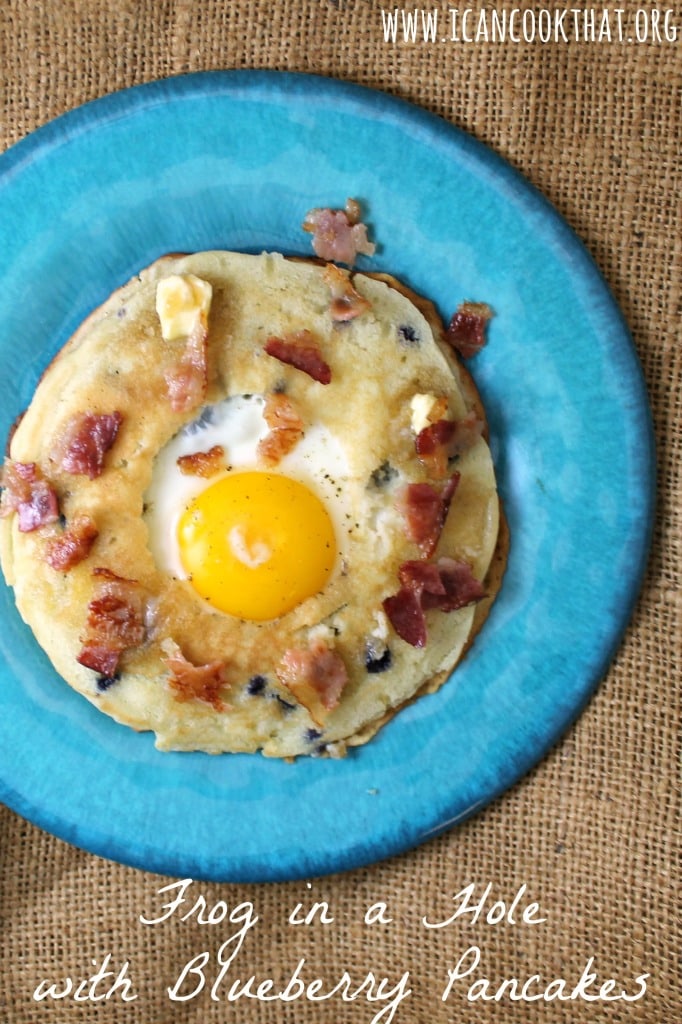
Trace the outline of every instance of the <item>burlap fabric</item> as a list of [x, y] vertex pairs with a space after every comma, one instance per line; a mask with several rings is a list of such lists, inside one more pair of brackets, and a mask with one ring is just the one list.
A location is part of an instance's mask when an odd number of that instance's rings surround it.
[[[413, 100], [488, 142], [539, 187], [583, 238], [607, 278], [631, 327], [646, 375], [658, 439], [660, 492], [653, 550], [641, 600], [611, 669], [579, 722], [532, 774], [475, 819], [412, 853], [343, 876], [277, 885], [198, 885], [191, 892], [233, 906], [249, 901], [258, 919], [229, 977], [272, 979], [280, 992], [303, 957], [305, 980], [322, 977], [328, 991], [348, 972], [357, 991], [370, 972], [384, 982], [384, 999], [345, 1001], [340, 990], [327, 1001], [242, 999], [228, 1002], [228, 982], [209, 994], [218, 973], [217, 950], [239, 925], [205, 926], [173, 918], [152, 928], [138, 919], [160, 914], [157, 890], [170, 880], [125, 868], [72, 848], [0, 808], [0, 1022], [7, 1024], [59, 1021], [152, 1024], [235, 1021], [360, 1024], [371, 1020], [479, 1024], [515, 1019], [526, 1024], [601, 1021], [677, 1024], [682, 1018], [677, 972], [680, 949], [678, 724], [680, 708], [680, 522], [682, 255], [682, 7], [648, 2], [619, 4], [631, 41], [591, 41], [590, 17], [599, 31], [604, 7], [596, 6], [576, 39], [456, 43], [384, 42], [380, 10], [464, 11], [468, 5], [393, 5], [362, 0], [254, 0], [2, 0], [0, 7], [0, 145], [5, 148], [64, 110], [121, 87], [189, 70], [243, 67], [311, 71], [370, 85]], [[631, 1000], [491, 999], [503, 979], [541, 977], [526, 993], [539, 993], [563, 976], [569, 995], [587, 969], [598, 975], [589, 992], [614, 979], [603, 995], [627, 994]], [[511, 903], [525, 885], [512, 922], [460, 917], [445, 928], [426, 929], [421, 918], [444, 922], [458, 905], [452, 898], [472, 882], [477, 896]], [[33, 999], [40, 981], [78, 983], [95, 975], [108, 954], [109, 980], [62, 1001]], [[208, 954], [203, 991], [181, 1003], [167, 996], [183, 967], [204, 951]], [[481, 962], [442, 999], [449, 975], [467, 951], [471, 966], [478, 948]], [[325, 901], [329, 908], [309, 925], [290, 924], [290, 913]], [[470, 4], [474, 12], [511, 12], [512, 3]], [[126, 963], [130, 984], [103, 998]], [[487, 998], [470, 998], [469, 984], [488, 978]], [[539, 902], [536, 925], [521, 920], [524, 905]], [[365, 912], [382, 900], [383, 920], [365, 923]], [[188, 976], [186, 990], [198, 987], [198, 973]], [[573, 34], [574, 14], [560, 26]]]

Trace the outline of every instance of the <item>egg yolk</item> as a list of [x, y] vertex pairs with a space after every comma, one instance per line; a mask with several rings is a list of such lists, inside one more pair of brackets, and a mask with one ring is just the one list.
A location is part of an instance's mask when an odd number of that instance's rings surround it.
[[336, 557], [336, 540], [331, 520], [322, 502], [302, 483], [278, 474], [249, 471], [221, 477], [194, 498], [181, 515], [177, 533], [181, 561], [195, 590], [215, 608], [243, 619], [262, 621], [278, 617], [321, 590], [331, 573]]

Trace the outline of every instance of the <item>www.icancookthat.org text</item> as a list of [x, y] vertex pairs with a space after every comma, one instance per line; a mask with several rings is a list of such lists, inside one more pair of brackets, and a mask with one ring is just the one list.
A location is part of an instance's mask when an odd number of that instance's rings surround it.
[[395, 7], [380, 10], [383, 38], [385, 43], [537, 43], [674, 43], [679, 39], [674, 10], [661, 8], [547, 7], [524, 7], [501, 9], [486, 7], [416, 8], [409, 10]]

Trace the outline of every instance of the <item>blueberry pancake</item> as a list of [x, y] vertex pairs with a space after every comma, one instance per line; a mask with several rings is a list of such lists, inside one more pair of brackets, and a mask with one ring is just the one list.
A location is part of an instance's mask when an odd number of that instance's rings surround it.
[[153, 730], [160, 750], [260, 751], [269, 756], [342, 755], [348, 745], [366, 741], [394, 711], [448, 673], [460, 658], [498, 588], [505, 547], [493, 466], [479, 397], [431, 307], [389, 278], [353, 273], [334, 263], [215, 251], [161, 258], [110, 297], [81, 327], [49, 365], [11, 438], [4, 467], [0, 525], [0, 559], [20, 612], [61, 676], [100, 710], [136, 730]]

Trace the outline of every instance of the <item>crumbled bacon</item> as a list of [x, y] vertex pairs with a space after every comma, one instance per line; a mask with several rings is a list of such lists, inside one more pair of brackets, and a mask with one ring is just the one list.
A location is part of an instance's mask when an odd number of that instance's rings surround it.
[[421, 560], [409, 560], [401, 564], [398, 575], [401, 586], [417, 594], [421, 598], [424, 593], [437, 596], [444, 596], [446, 592], [440, 573], [438, 564]]
[[302, 225], [304, 231], [312, 233], [312, 245], [317, 256], [326, 261], [336, 261], [352, 266], [359, 254], [373, 256], [377, 247], [367, 239], [367, 227], [360, 221], [361, 210], [356, 200], [348, 198], [344, 209], [314, 208], [308, 212]]
[[309, 712], [314, 721], [322, 725], [326, 715], [338, 705], [341, 694], [348, 680], [348, 676], [345, 664], [341, 656], [322, 640], [313, 640], [307, 648], [285, 650], [277, 670], [278, 679]]
[[314, 380], [325, 385], [331, 382], [331, 369], [322, 357], [313, 334], [308, 330], [304, 329], [282, 337], [273, 336], [268, 339], [264, 347], [266, 353], [293, 367], [304, 372]]
[[446, 333], [446, 341], [464, 358], [468, 358], [476, 354], [485, 344], [485, 328], [492, 315], [491, 309], [486, 303], [464, 302], [458, 308], [452, 317]]
[[94, 594], [88, 605], [88, 615], [84, 633], [81, 637], [82, 648], [77, 658], [79, 663], [107, 677], [113, 676], [118, 668], [119, 660], [124, 651], [140, 645], [146, 637], [146, 602], [142, 589], [137, 581], [123, 578], [104, 567], [98, 567], [93, 570], [94, 583]]
[[296, 445], [304, 433], [303, 422], [290, 399], [284, 394], [276, 392], [267, 396], [263, 412], [263, 416], [270, 429], [269, 433], [259, 441], [257, 448], [257, 454], [266, 464], [274, 466]]
[[434, 551], [437, 545], [454, 495], [460, 479], [460, 474], [455, 472], [440, 491], [429, 483], [411, 483], [404, 488], [399, 496], [398, 509], [404, 516], [408, 537], [418, 545], [423, 557], [428, 558]]
[[449, 445], [457, 427], [455, 421], [443, 419], [430, 424], [422, 429], [415, 437], [415, 450], [420, 460], [435, 478], [442, 479], [447, 473], [449, 457]]
[[483, 423], [472, 409], [465, 417], [456, 421], [441, 419], [424, 427], [415, 437], [415, 450], [420, 460], [435, 478], [440, 479], [446, 477], [449, 460], [457, 455], [462, 454], [470, 448], [482, 434]]
[[208, 377], [207, 347], [208, 329], [206, 316], [203, 314], [197, 318], [196, 326], [185, 342], [184, 351], [173, 367], [165, 371], [165, 379], [171, 408], [176, 412], [188, 412], [198, 407], [203, 400], [207, 389]]
[[419, 595], [413, 591], [402, 587], [396, 594], [390, 596], [383, 601], [383, 608], [397, 635], [410, 645], [419, 648], [424, 648], [427, 639], [426, 624], [420, 600]]
[[400, 590], [383, 601], [383, 608], [396, 633], [411, 646], [423, 648], [427, 641], [427, 632], [424, 611], [435, 608], [446, 612], [455, 611], [481, 599], [485, 596], [483, 585], [474, 576], [468, 563], [448, 558], [441, 558], [435, 564], [418, 560], [405, 562], [399, 567]]
[[431, 589], [425, 588], [421, 595], [423, 609], [436, 608], [446, 612], [454, 611], [481, 600], [485, 595], [484, 585], [473, 575], [471, 567], [467, 561], [444, 557], [439, 559], [436, 564], [438, 569], [440, 581], [445, 591], [444, 595], [437, 594]]
[[197, 700], [210, 704], [215, 710], [221, 712], [230, 709], [221, 696], [221, 692], [227, 683], [225, 662], [217, 661], [199, 665], [195, 665], [186, 658], [178, 645], [173, 643], [169, 648], [168, 656], [164, 660], [170, 671], [169, 684], [177, 701], [182, 702]]
[[21, 532], [31, 532], [58, 519], [59, 515], [57, 495], [50, 483], [46, 480], [36, 463], [27, 463], [6, 459], [2, 471], [2, 497], [0, 501], [0, 516], [5, 517], [16, 511], [18, 519], [18, 527]]
[[351, 276], [332, 263], [328, 263], [323, 274], [325, 282], [330, 287], [331, 295], [330, 311], [333, 320], [337, 322], [347, 322], [357, 317], [371, 308], [370, 302], [356, 291], [352, 283]]
[[177, 464], [182, 474], [198, 476], [204, 478], [208, 478], [214, 475], [224, 468], [224, 448], [220, 445], [216, 445], [207, 451], [200, 451], [178, 457]]
[[103, 473], [105, 455], [115, 442], [123, 418], [119, 410], [111, 413], [95, 413], [89, 412], [74, 415], [68, 422], [54, 449], [53, 458], [65, 472], [74, 475], [86, 475], [91, 481]]
[[57, 571], [68, 571], [87, 557], [98, 535], [99, 531], [90, 516], [83, 514], [75, 517], [68, 527], [59, 535], [51, 539], [47, 544], [45, 558], [49, 565]]

